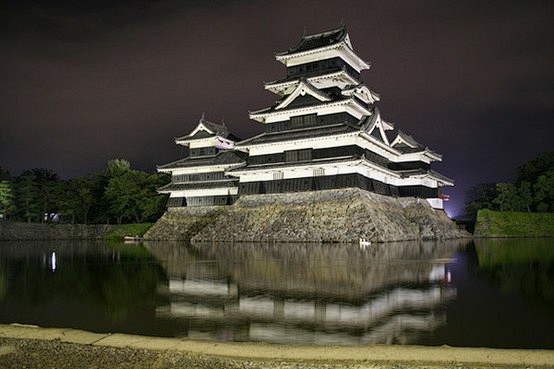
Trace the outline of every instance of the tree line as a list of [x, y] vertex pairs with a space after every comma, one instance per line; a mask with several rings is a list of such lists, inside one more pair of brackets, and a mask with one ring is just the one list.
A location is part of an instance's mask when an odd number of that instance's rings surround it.
[[466, 215], [474, 219], [478, 210], [483, 209], [502, 211], [545, 212], [554, 212], [554, 151], [540, 153], [537, 157], [525, 163], [517, 169], [515, 182], [507, 182], [482, 184], [475, 187], [465, 196], [470, 199], [466, 204]]
[[8, 171], [0, 169], [0, 216], [14, 221], [35, 222], [51, 222], [56, 221], [85, 224], [104, 223], [150, 222], [158, 219], [165, 210], [167, 195], [161, 195], [156, 192], [157, 188], [169, 182], [167, 175], [157, 173], [153, 174], [131, 169], [130, 163], [125, 160], [115, 159], [109, 161], [106, 170], [95, 172], [67, 180], [60, 179], [56, 173], [49, 169], [40, 168], [23, 171], [19, 176], [12, 177]]

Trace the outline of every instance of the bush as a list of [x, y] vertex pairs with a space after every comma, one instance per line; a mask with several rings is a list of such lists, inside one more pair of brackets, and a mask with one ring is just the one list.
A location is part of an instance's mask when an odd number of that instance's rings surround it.
[[554, 237], [554, 213], [538, 213], [516, 212], [507, 211], [502, 212], [484, 209], [478, 211], [475, 229], [475, 235], [481, 236], [520, 237]]

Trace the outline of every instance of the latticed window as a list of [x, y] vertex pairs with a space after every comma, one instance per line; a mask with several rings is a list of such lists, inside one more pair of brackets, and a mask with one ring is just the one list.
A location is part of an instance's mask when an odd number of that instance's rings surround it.
[[260, 184], [259, 182], [248, 182], [241, 184], [241, 193], [246, 194], [254, 194], [259, 192]]
[[309, 115], [303, 116], [304, 119], [303, 120], [304, 125], [312, 125], [316, 123], [316, 114], [313, 114]]
[[280, 180], [284, 178], [284, 173], [282, 172], [274, 172], [273, 175], [273, 180]]
[[315, 125], [317, 121], [317, 115], [315, 114], [310, 114], [308, 115], [298, 116], [292, 117], [290, 118], [291, 128], [296, 128], [306, 126]]
[[304, 149], [298, 151], [298, 160], [301, 161], [308, 161], [312, 159], [312, 149]]
[[301, 149], [303, 150], [298, 150], [286, 151], [285, 154], [285, 161], [288, 162], [304, 161], [308, 161], [312, 160], [312, 149]]
[[303, 117], [302, 116], [298, 116], [296, 117], [291, 117], [291, 126], [293, 127], [297, 127], [301, 126], [303, 121]]
[[316, 176], [324, 176], [325, 174], [325, 169], [323, 168], [315, 168], [313, 171], [313, 175]]
[[198, 148], [192, 149], [191, 148], [189, 152], [191, 157], [209, 156], [214, 155], [217, 153], [217, 149], [214, 147], [204, 147], [202, 148]]
[[172, 178], [174, 183], [180, 183], [194, 181], [203, 181], [220, 180], [225, 179], [224, 172], [209, 172], [207, 173], [188, 174], [174, 175]]
[[289, 151], [285, 152], [285, 158], [286, 162], [294, 162], [298, 161], [298, 151], [294, 150], [296, 151]]
[[169, 198], [167, 203], [167, 207], [179, 207], [183, 206], [184, 202], [184, 198], [180, 197], [172, 197], [174, 198]]

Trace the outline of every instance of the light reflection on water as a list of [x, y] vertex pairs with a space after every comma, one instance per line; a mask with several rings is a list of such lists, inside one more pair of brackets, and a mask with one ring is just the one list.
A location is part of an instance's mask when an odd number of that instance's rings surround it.
[[352, 245], [328, 244], [195, 244], [152, 242], [136, 245], [110, 245], [94, 242], [0, 242], [0, 323], [21, 323], [84, 329], [100, 332], [117, 332], [216, 340], [288, 343], [339, 344], [344, 345], [382, 343], [537, 348], [554, 348], [550, 335], [554, 322], [554, 258], [549, 240], [479, 240], [467, 241], [377, 244], [362, 248]]
[[[202, 323], [189, 329], [188, 337], [291, 343], [343, 344], [388, 343], [412, 343], [423, 332], [431, 332], [446, 322], [445, 304], [456, 297], [456, 288], [449, 283], [450, 275], [447, 264], [453, 260], [449, 258], [460, 245], [459, 241], [446, 243], [403, 243], [375, 245], [362, 249], [352, 245], [261, 244], [198, 244], [185, 248], [174, 248], [171, 244], [147, 243], [146, 246], [164, 266], [168, 274], [168, 288], [160, 287], [169, 297], [171, 304], [157, 308], [159, 317], [179, 318]], [[206, 322], [219, 328], [214, 332], [205, 332]]]

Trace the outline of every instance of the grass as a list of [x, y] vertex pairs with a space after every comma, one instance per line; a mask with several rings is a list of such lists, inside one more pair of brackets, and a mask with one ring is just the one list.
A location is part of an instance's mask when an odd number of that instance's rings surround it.
[[109, 232], [104, 235], [104, 240], [111, 241], [122, 241], [125, 236], [137, 236], [141, 237], [152, 227], [154, 223], [133, 223], [129, 224], [123, 224], [119, 225], [116, 229]]
[[507, 212], [493, 211], [486, 209], [478, 211], [474, 234], [478, 236], [521, 237], [554, 237], [554, 213], [537, 213], [515, 212]]

